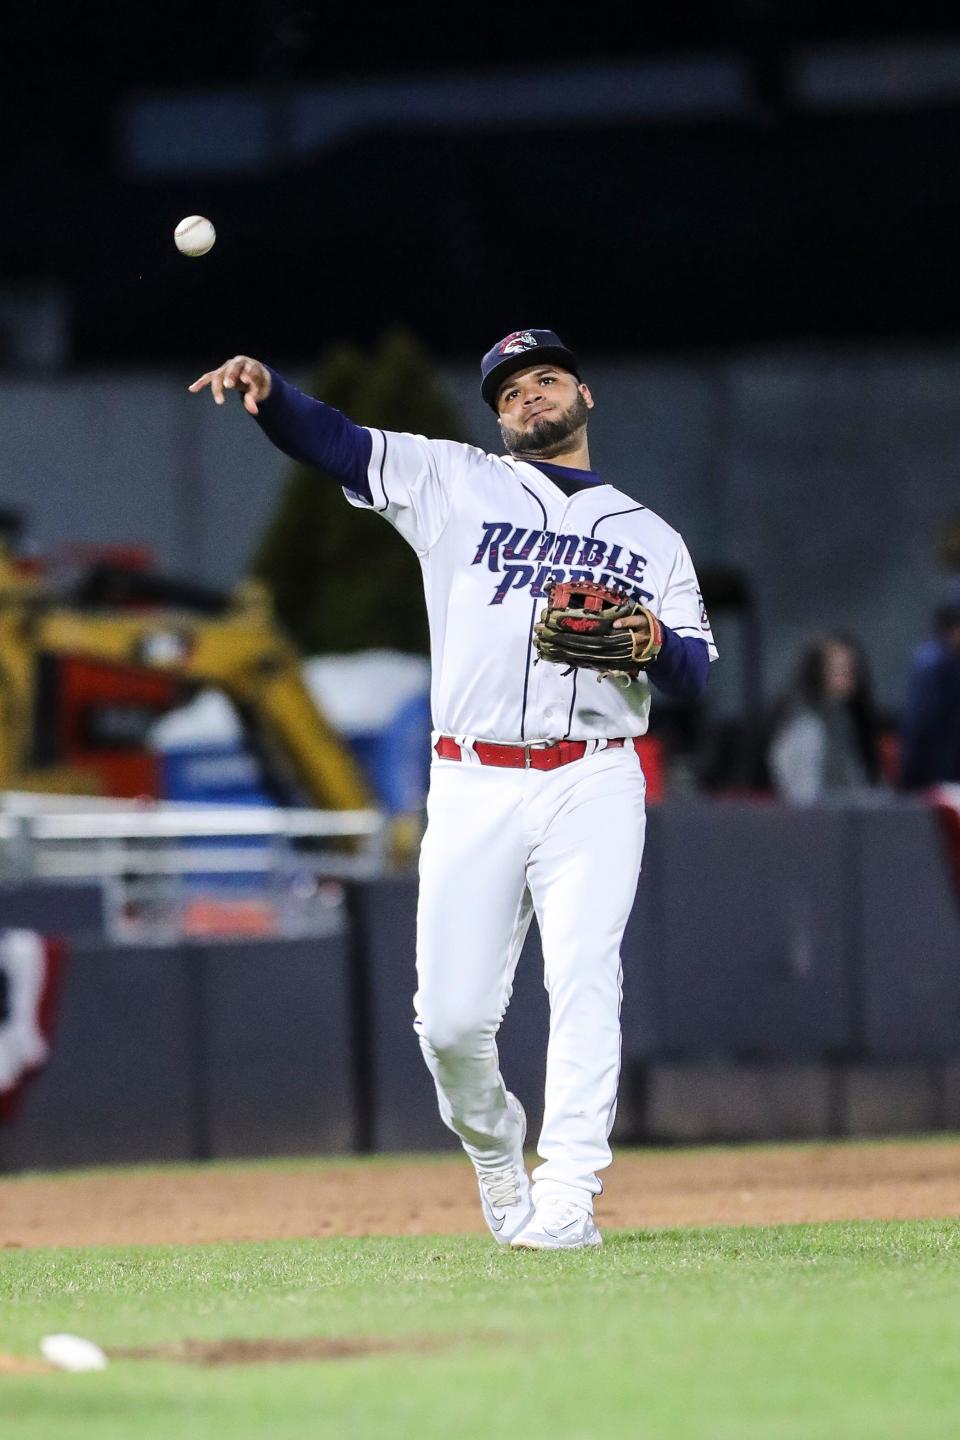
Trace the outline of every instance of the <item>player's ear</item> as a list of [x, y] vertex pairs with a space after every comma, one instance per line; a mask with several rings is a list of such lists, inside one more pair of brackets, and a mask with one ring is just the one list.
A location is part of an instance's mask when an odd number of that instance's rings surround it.
[[579, 381], [578, 388], [586, 404], [588, 409], [594, 408], [595, 403], [589, 388], [585, 383]]

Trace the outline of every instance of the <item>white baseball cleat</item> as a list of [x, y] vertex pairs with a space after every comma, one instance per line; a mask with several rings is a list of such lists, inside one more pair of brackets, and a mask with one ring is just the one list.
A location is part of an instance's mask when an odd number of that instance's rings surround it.
[[523, 1146], [526, 1134], [526, 1118], [521, 1103], [511, 1095], [510, 1104], [519, 1121], [518, 1137], [507, 1162], [499, 1167], [477, 1169], [479, 1188], [484, 1217], [495, 1239], [502, 1245], [510, 1244], [514, 1236], [532, 1220], [534, 1213], [530, 1181], [526, 1171], [523, 1156]]
[[513, 1248], [539, 1250], [575, 1249], [602, 1246], [602, 1238], [591, 1214], [581, 1206], [556, 1196], [550, 1196], [540, 1202], [530, 1223], [515, 1234], [511, 1242]]

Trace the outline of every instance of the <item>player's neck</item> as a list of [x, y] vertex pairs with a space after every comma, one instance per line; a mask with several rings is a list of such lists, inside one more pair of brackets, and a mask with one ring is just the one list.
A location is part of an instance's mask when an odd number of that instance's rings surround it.
[[541, 450], [531, 451], [517, 450], [511, 451], [515, 459], [547, 464], [585, 471], [591, 470], [588, 444], [585, 433], [581, 433], [579, 437], [573, 437], [564, 444], [572, 448], [559, 448], [547, 447]]

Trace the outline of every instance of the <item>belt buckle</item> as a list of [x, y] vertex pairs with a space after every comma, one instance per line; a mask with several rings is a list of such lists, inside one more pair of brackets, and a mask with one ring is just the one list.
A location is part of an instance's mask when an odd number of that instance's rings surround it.
[[524, 764], [523, 768], [527, 769], [531, 768], [531, 751], [535, 749], [547, 749], [551, 748], [555, 742], [547, 740], [536, 741], [523, 744], [524, 758]]

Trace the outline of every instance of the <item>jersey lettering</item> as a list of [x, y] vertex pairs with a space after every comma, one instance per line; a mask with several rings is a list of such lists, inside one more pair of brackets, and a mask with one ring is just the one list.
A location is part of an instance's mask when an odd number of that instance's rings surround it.
[[580, 551], [579, 564], [594, 567], [602, 564], [606, 554], [607, 546], [605, 542], [590, 538], [584, 541]]
[[[551, 583], [548, 577], [553, 573], [551, 565], [543, 565], [539, 569], [533, 582], [530, 589], [531, 596], [535, 598], [542, 598], [546, 596], [546, 587]], [[494, 600], [489, 603], [496, 603]]]
[[[528, 587], [530, 595], [535, 598], [545, 597], [551, 585], [567, 580], [579, 583], [598, 580], [602, 583], [611, 583], [609, 577], [591, 570], [576, 568], [568, 570], [551, 566], [542, 566], [535, 573], [532, 565], [506, 564], [503, 568], [502, 577], [488, 605], [501, 605], [510, 590], [522, 590]], [[655, 598], [653, 593], [636, 584], [626, 584], [620, 578], [614, 583], [616, 588], [629, 599], [637, 600], [649, 606]]]
[[[591, 536], [561, 534], [485, 520], [482, 524], [482, 534], [471, 564], [478, 565], [486, 561], [488, 570], [502, 575], [489, 604], [500, 605], [509, 591], [529, 588], [534, 599], [544, 596], [552, 583], [566, 579], [581, 582], [595, 579], [647, 604], [653, 600], [654, 594], [643, 587], [648, 558], [632, 550], [624, 567], [618, 565], [624, 546], [608, 544]], [[536, 562], [549, 560], [551, 564], [542, 564], [535, 570]], [[535, 564], [516, 564], [530, 560]], [[598, 577], [598, 567], [604, 567]]]
[[[525, 527], [518, 527], [514, 531], [509, 541], [503, 550], [504, 561], [526, 560], [529, 556], [534, 544], [542, 532], [534, 530], [527, 531]], [[520, 542], [525, 535], [529, 535], [526, 541], [521, 547]]]
[[511, 533], [514, 527], [508, 522], [483, 522], [483, 535], [472, 564], [480, 564], [485, 554], [489, 554], [488, 564], [490, 569], [495, 571], [499, 570], [499, 546]]
[[554, 563], [568, 565], [574, 563], [577, 550], [581, 542], [581, 536], [561, 534], [557, 536], [552, 558]]
[[529, 565], [521, 565], [507, 564], [504, 568], [502, 578], [490, 602], [491, 606], [502, 604], [507, 592], [512, 588], [521, 589], [532, 580], [534, 573], [533, 567]]

